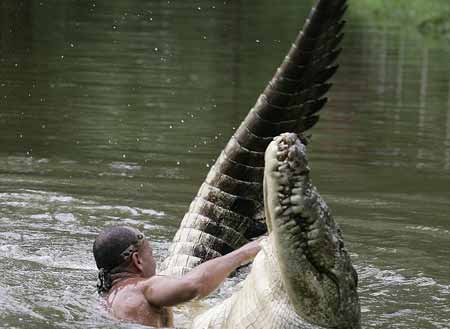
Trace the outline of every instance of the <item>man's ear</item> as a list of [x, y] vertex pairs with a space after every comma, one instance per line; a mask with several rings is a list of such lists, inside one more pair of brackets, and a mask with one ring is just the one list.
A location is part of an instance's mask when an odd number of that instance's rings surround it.
[[132, 262], [135, 267], [140, 271], [144, 270], [143, 269], [143, 266], [141, 258], [138, 252], [134, 252], [132, 255]]

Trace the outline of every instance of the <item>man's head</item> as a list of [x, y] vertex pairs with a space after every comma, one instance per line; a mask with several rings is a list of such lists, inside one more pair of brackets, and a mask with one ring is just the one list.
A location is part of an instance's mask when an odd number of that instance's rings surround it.
[[99, 272], [99, 279], [98, 288], [99, 292], [107, 292], [111, 287], [112, 282], [111, 275], [115, 274], [124, 273], [135, 274], [142, 277], [149, 277], [155, 274], [156, 265], [153, 256], [151, 246], [142, 233], [133, 228], [124, 226], [115, 226], [106, 229], [99, 234], [96, 238], [93, 247], [94, 256]]

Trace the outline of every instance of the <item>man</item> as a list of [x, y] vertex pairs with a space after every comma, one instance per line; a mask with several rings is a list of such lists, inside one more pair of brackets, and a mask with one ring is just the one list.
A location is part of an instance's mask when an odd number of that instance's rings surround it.
[[228, 276], [234, 270], [241, 265], [248, 262], [254, 258], [260, 249], [259, 240], [251, 242], [236, 250], [224, 256], [210, 260], [200, 265], [179, 279], [155, 274], [156, 265], [152, 252], [152, 248], [142, 233], [132, 227], [116, 226], [105, 230], [98, 235], [93, 246], [94, 256], [99, 272], [98, 292], [105, 297], [108, 309], [115, 318], [125, 320], [156, 327], [173, 327], [173, 317], [170, 307], [193, 299], [197, 297], [205, 297], [216, 289]]

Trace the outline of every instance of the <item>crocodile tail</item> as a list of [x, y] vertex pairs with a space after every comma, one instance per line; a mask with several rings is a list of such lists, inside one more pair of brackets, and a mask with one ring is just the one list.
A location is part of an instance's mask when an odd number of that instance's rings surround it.
[[317, 113], [326, 103], [324, 96], [331, 86], [327, 81], [336, 72], [337, 66], [333, 64], [340, 52], [338, 48], [342, 37], [341, 31], [344, 24], [342, 17], [346, 8], [346, 0], [319, 0], [311, 11], [305, 24], [281, 65], [255, 104], [219, 156], [189, 208], [181, 223], [170, 250], [170, 254], [163, 267], [174, 273], [184, 273], [203, 261], [229, 252], [239, 247], [251, 238], [262, 234], [265, 229], [263, 218], [263, 195], [264, 153], [267, 146], [274, 137], [284, 132], [293, 132], [302, 133], [315, 125], [319, 118]]

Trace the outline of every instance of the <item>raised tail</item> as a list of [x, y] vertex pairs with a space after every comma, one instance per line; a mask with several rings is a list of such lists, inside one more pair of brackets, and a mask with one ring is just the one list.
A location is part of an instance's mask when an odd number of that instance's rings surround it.
[[324, 96], [331, 86], [328, 82], [338, 68], [333, 64], [340, 52], [339, 45], [342, 38], [341, 31], [344, 25], [342, 17], [346, 9], [346, 0], [318, 0], [312, 9], [303, 27], [284, 60], [254, 106], [230, 140], [211, 169], [185, 216], [173, 241], [169, 256], [163, 265], [167, 272], [174, 274], [183, 274], [205, 260], [225, 254], [239, 247], [251, 238], [261, 234], [265, 231], [263, 197], [264, 153], [273, 137], [285, 132], [293, 132], [302, 133], [315, 125], [319, 118], [317, 113], [326, 103]]

